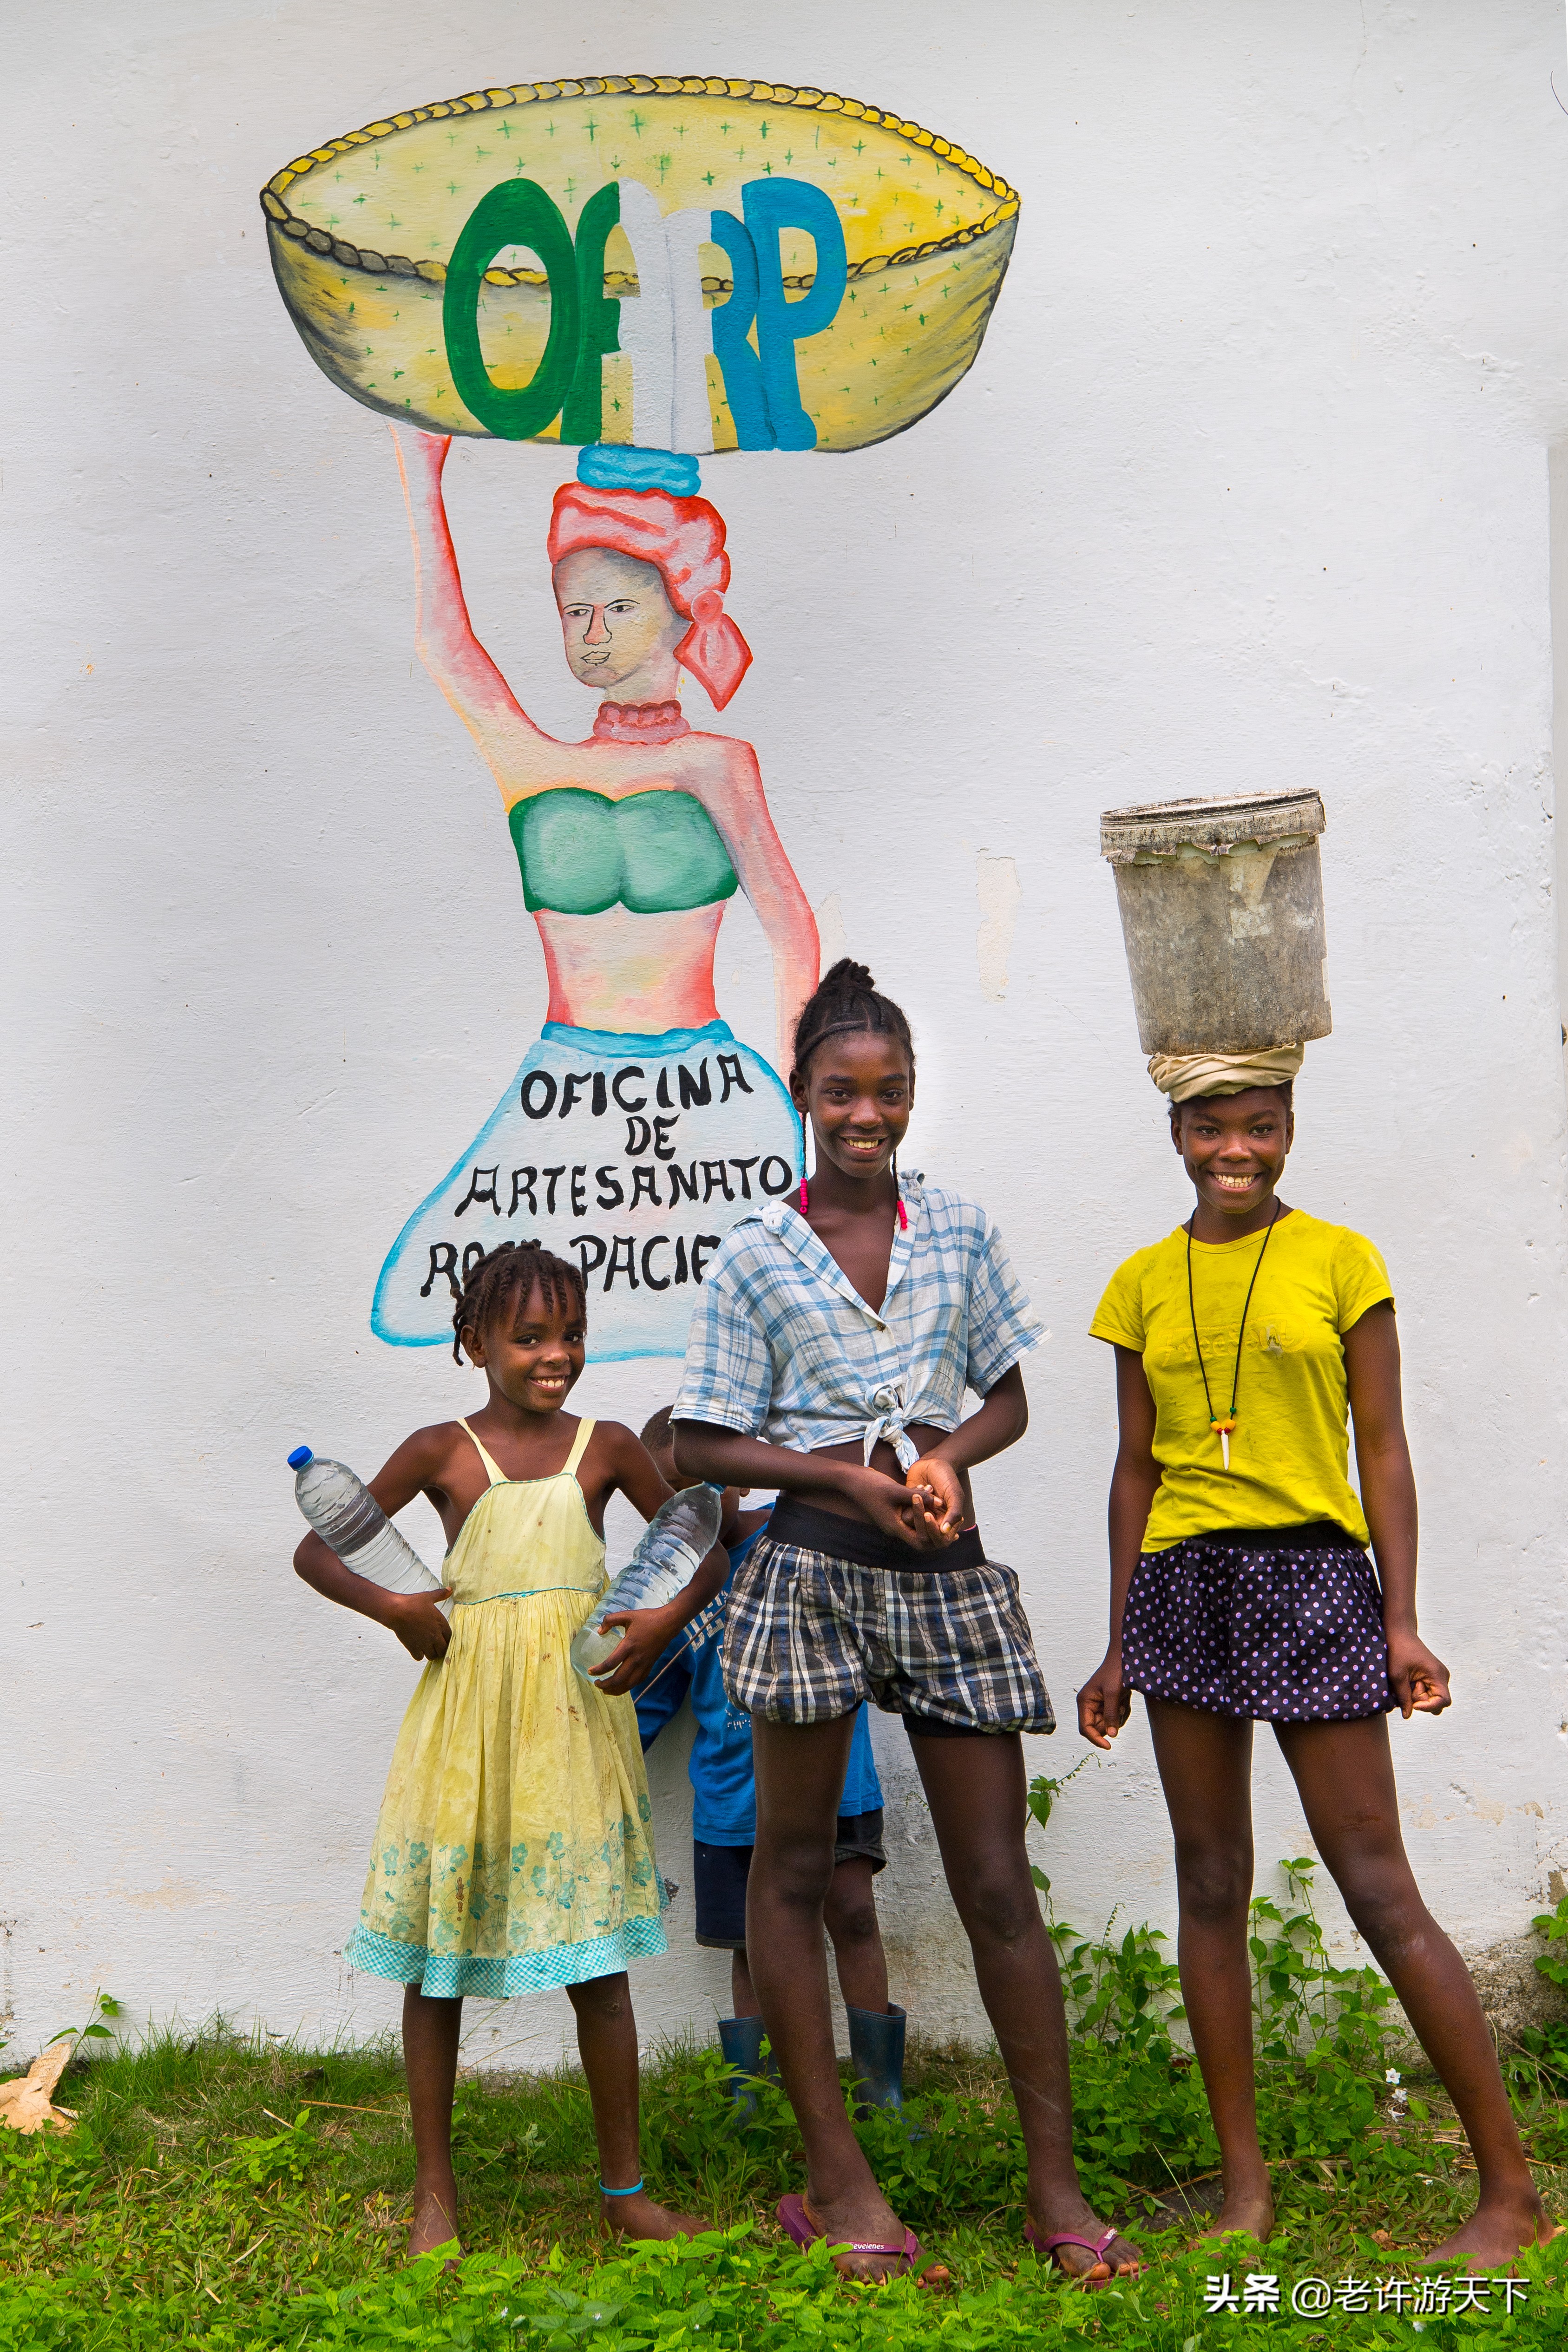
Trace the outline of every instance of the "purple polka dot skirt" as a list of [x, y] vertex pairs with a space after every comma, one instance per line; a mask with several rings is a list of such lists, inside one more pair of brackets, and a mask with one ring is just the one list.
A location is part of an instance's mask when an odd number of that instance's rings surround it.
[[1386, 1712], [1397, 1705], [1389, 1679], [1380, 1589], [1369, 1555], [1342, 1529], [1318, 1525], [1297, 1529], [1227, 1530], [1189, 1538], [1165, 1549], [1142, 1555], [1133, 1573], [1125, 1607], [1122, 1650], [1125, 1681], [1146, 1696], [1229, 1717], [1275, 1722], [1349, 1720]]

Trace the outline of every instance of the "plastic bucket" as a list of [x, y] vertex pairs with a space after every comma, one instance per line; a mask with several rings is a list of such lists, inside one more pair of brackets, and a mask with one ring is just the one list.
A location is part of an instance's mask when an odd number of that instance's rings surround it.
[[1325, 928], [1318, 839], [1327, 824], [1321, 797], [1310, 790], [1181, 800], [1108, 811], [1100, 819], [1100, 852], [1113, 866], [1140, 1038], [1144, 1054], [1247, 1053], [1324, 1036], [1332, 1029], [1326, 982]]

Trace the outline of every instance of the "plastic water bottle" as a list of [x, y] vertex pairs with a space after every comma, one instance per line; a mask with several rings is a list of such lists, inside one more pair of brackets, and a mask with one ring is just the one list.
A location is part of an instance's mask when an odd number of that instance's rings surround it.
[[[440, 1591], [441, 1580], [430, 1571], [352, 1469], [333, 1460], [315, 1456], [309, 1447], [301, 1446], [288, 1454], [288, 1464], [295, 1472], [296, 1500], [309, 1523], [346, 1566], [383, 1588], [400, 1593]], [[449, 1613], [450, 1602], [439, 1604], [444, 1614]]]
[[603, 1620], [611, 1613], [663, 1607], [686, 1587], [717, 1540], [722, 1513], [721, 1490], [704, 1483], [678, 1492], [663, 1504], [648, 1524], [631, 1558], [574, 1637], [570, 1651], [573, 1666], [590, 1682], [623, 1641], [625, 1628], [603, 1629]]

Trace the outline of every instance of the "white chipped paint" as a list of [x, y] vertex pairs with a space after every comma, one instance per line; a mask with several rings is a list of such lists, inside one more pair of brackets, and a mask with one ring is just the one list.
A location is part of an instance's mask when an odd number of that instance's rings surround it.
[[976, 890], [981, 912], [976, 939], [977, 965], [981, 994], [989, 1002], [1001, 1003], [1006, 994], [1009, 958], [1022, 891], [1015, 858], [981, 850], [976, 853]]

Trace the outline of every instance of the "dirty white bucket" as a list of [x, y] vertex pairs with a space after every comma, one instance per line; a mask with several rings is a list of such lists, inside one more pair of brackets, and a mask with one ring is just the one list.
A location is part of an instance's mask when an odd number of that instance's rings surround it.
[[1247, 1053], [1321, 1037], [1332, 1029], [1326, 982], [1325, 929], [1318, 840], [1327, 821], [1317, 792], [1259, 793], [1139, 805], [1105, 813], [1100, 819], [1100, 852], [1112, 865], [1141, 1042], [1144, 1054]]

